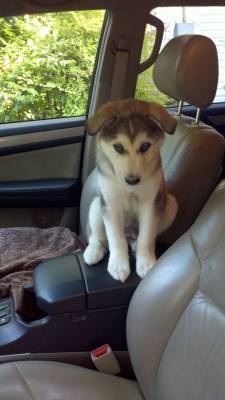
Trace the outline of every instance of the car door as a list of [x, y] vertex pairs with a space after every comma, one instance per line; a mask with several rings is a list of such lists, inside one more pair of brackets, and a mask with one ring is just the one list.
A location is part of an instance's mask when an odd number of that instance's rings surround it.
[[42, 13], [11, 17], [1, 17], [0, 22], [0, 145], [0, 227], [25, 226], [46, 227], [56, 225], [68, 226], [72, 229], [76, 229], [77, 217], [76, 212], [79, 205], [81, 189], [81, 170], [85, 133], [85, 122], [98, 50], [105, 14], [104, 10], [78, 11]]

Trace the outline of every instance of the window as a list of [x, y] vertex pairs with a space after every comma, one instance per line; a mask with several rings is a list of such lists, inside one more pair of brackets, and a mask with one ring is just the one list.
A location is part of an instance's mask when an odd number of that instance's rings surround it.
[[[153, 81], [152, 76], [152, 72], [153, 66], [147, 69], [143, 72], [139, 74], [137, 82], [136, 89], [135, 97], [144, 100], [151, 101], [155, 101], [163, 105], [174, 105], [175, 101], [162, 93], [157, 89]], [[156, 31], [155, 27], [146, 24], [146, 27], [144, 39], [141, 56], [141, 63], [145, 61], [148, 58], [152, 51], [153, 47], [155, 41]]]
[[0, 122], [22, 121], [64, 117], [69, 116], [79, 116], [85, 114], [98, 45], [104, 18], [104, 11], [95, 11], [62, 12], [39, 14], [0, 19]]
[[[225, 101], [225, 29], [224, 25], [225, 15], [225, 7], [161, 7], [151, 11], [154, 15], [163, 21], [165, 29], [162, 45], [162, 49], [168, 41], [175, 36], [181, 34], [193, 33], [200, 34], [210, 37], [213, 40], [217, 47], [219, 62], [219, 80], [218, 87], [214, 102], [221, 102]], [[152, 77], [152, 67], [140, 74], [138, 78], [135, 96], [144, 100], [153, 101], [157, 101], [163, 105], [167, 106], [176, 104], [174, 100], [160, 93], [155, 86]], [[152, 43], [155, 36], [150, 27], [146, 26], [145, 38], [142, 50], [142, 58], [146, 59], [149, 55], [148, 51], [146, 55], [146, 46]]]

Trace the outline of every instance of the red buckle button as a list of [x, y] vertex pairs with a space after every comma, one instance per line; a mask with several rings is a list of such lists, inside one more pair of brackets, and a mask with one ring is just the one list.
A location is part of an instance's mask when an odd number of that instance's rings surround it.
[[97, 358], [105, 354], [109, 351], [109, 345], [107, 344], [104, 345], [92, 351], [91, 353], [93, 357]]
[[118, 374], [121, 370], [117, 360], [114, 353], [113, 354], [111, 347], [107, 344], [105, 344], [100, 347], [96, 349], [91, 352], [91, 358], [97, 369], [105, 373], [114, 374]]

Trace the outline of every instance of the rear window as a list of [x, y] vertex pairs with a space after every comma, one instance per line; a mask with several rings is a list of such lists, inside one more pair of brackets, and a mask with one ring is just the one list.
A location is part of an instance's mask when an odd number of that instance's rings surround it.
[[88, 99], [98, 46], [105, 13], [103, 10], [97, 11], [90, 11], [62, 12], [30, 15], [0, 19], [0, 122], [22, 121], [85, 115]]
[[[163, 48], [168, 41], [177, 35], [184, 34], [201, 34], [210, 37], [216, 45], [219, 59], [219, 79], [217, 91], [214, 102], [225, 102], [225, 30], [224, 26], [225, 16], [225, 7], [160, 7], [153, 10], [151, 13], [163, 21], [165, 29], [161, 48]], [[151, 67], [139, 75], [136, 90], [136, 97], [146, 100], [152, 101], [153, 100], [157, 101], [163, 105], [168, 106], [176, 104], [174, 100], [160, 93], [155, 86], [152, 77], [152, 67]], [[145, 38], [142, 51], [142, 61], [149, 56], [149, 50], [153, 45], [155, 37], [155, 33], [154, 29], [146, 25]]]

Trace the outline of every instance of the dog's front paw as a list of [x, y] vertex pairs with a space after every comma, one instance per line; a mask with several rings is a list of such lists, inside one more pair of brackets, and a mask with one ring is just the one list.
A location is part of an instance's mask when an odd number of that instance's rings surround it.
[[146, 255], [144, 256], [138, 256], [136, 262], [136, 271], [139, 277], [144, 278], [147, 273], [154, 265], [156, 261], [156, 259], [154, 255]]
[[116, 280], [118, 280], [122, 282], [125, 282], [128, 277], [130, 273], [130, 268], [128, 259], [123, 259], [118, 256], [112, 256], [110, 255], [108, 266], [108, 268], [107, 268], [110, 275]]
[[85, 263], [89, 265], [92, 265], [97, 263], [102, 260], [106, 252], [106, 248], [105, 248], [100, 244], [89, 244], [85, 250], [83, 255]]

